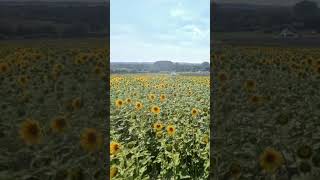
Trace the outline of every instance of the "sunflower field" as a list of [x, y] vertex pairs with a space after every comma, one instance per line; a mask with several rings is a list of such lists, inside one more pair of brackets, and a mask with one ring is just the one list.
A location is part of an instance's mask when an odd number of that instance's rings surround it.
[[1, 114], [0, 131], [0, 179], [11, 180], [17, 179], [21, 180], [72, 179], [106, 179], [106, 148], [102, 148], [106, 138], [106, 106], [105, 101], [108, 97], [105, 88], [108, 73], [107, 69], [108, 49], [102, 46], [92, 47], [84, 40], [84, 46], [78, 46], [80, 41], [75, 41], [67, 47], [65, 42], [35, 42], [8, 42], [0, 45], [0, 110]]
[[320, 58], [320, 52], [318, 48], [272, 47], [221, 47], [212, 53], [212, 60], [214, 75], [212, 80], [215, 85], [212, 89], [213, 102], [213, 121], [215, 134], [211, 138], [214, 143], [211, 147], [211, 159], [214, 167], [211, 172], [214, 179], [280, 179], [284, 180], [295, 179], [319, 179], [320, 175]]
[[137, 75], [131, 74], [123, 75], [113, 74], [111, 77], [111, 88], [110, 97], [111, 101], [110, 112], [111, 116], [110, 123], [110, 163], [110, 175], [112, 179], [175, 179], [207, 179], [209, 174], [209, 144], [210, 130], [209, 132], [210, 114], [210, 80], [209, 76], [173, 76], [162, 74], [142, 74]]

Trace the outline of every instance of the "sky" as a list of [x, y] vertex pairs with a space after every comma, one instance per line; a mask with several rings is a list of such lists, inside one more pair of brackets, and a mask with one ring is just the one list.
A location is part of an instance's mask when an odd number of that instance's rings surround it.
[[162, 60], [169, 60], [175, 62], [181, 62], [200, 63], [205, 61], [209, 62], [210, 54], [210, 0], [202, 0], [198, 1], [192, 0], [114, 0], [110, 2], [110, 56], [111, 62], [152, 62]]
[[[297, 2], [301, 2], [303, 0], [214, 0], [215, 2], [220, 3], [234, 3], [238, 4], [241, 3], [249, 4], [266, 5], [277, 5], [290, 6], [296, 4]], [[319, 4], [320, 4], [320, 0], [310, 0], [316, 2]]]

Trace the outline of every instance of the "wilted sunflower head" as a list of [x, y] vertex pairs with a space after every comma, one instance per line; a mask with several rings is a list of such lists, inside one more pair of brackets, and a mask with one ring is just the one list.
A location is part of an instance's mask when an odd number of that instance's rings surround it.
[[57, 117], [52, 120], [51, 124], [51, 128], [54, 133], [61, 133], [65, 131], [63, 130], [65, 130], [67, 126], [67, 122], [66, 117], [62, 116], [58, 117]]
[[9, 65], [10, 64], [6, 63], [2, 62], [4, 63], [0, 63], [0, 73], [7, 73], [9, 70]]
[[102, 134], [95, 129], [93, 128], [87, 128], [82, 132], [81, 137], [80, 143], [82, 147], [82, 148], [88, 151], [95, 151], [100, 149], [103, 143], [103, 139]]
[[27, 119], [21, 124], [20, 128], [19, 133], [21, 137], [27, 145], [28, 144], [36, 144], [40, 143], [42, 136], [41, 129], [38, 121], [33, 120], [31, 119]]
[[124, 103], [123, 102], [121, 99], [119, 99], [115, 101], [115, 104], [117, 108], [118, 108], [122, 107]]
[[260, 160], [259, 158], [260, 166], [263, 167], [261, 168], [267, 172], [272, 173], [273, 173], [280, 167], [281, 167], [284, 162], [284, 160], [282, 154], [276, 150], [272, 148], [266, 148], [262, 154], [260, 156]]
[[191, 112], [192, 116], [196, 116], [199, 112], [196, 108], [193, 108]]
[[151, 112], [153, 112], [155, 114], [159, 114], [161, 110], [160, 107], [156, 106], [154, 106], [151, 108]]
[[153, 129], [156, 131], [161, 131], [163, 127], [162, 123], [160, 122], [156, 122], [155, 124], [154, 122]]
[[110, 169], [110, 177], [111, 179], [116, 176], [118, 172], [118, 168], [116, 166], [112, 166]]
[[141, 102], [137, 102], [135, 106], [137, 110], [139, 110], [143, 108], [143, 104]]
[[176, 130], [175, 126], [173, 125], [168, 125], [167, 128], [167, 132], [169, 136], [173, 136], [175, 134]]
[[117, 142], [111, 142], [110, 147], [110, 153], [111, 155], [115, 155], [120, 151], [121, 147], [121, 145]]

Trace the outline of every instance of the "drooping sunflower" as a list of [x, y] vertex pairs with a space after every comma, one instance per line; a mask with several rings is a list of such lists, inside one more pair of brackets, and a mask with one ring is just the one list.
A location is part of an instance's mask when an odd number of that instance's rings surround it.
[[54, 118], [51, 123], [51, 128], [54, 133], [60, 133], [64, 132], [67, 126], [67, 121], [65, 117], [61, 116], [61, 117]]
[[115, 101], [116, 108], [117, 106], [118, 108], [122, 107], [124, 103], [123, 102], [121, 99], [119, 99]]
[[116, 176], [118, 172], [118, 168], [116, 166], [112, 166], [110, 169], [110, 177], [111, 179]]
[[166, 96], [164, 95], [160, 95], [160, 101], [163, 102], [166, 100]]
[[161, 131], [163, 127], [162, 123], [160, 122], [156, 122], [155, 124], [154, 122], [153, 129], [156, 131]]
[[194, 117], [198, 115], [199, 111], [197, 109], [193, 108], [191, 112], [192, 116]]
[[110, 153], [111, 155], [115, 155], [120, 151], [121, 147], [121, 145], [117, 142], [111, 142], [110, 147]]
[[281, 153], [278, 151], [272, 148], [266, 148], [262, 154], [260, 156], [259, 161], [261, 168], [267, 172], [272, 173], [273, 173], [280, 167], [281, 167], [284, 162], [284, 159]]
[[19, 133], [21, 137], [24, 141], [25, 143], [30, 145], [33, 144], [39, 144], [41, 141], [42, 135], [40, 126], [38, 121], [36, 121], [32, 119], [27, 119], [22, 123], [20, 128]]
[[168, 125], [167, 128], [167, 132], [169, 136], [173, 136], [175, 134], [176, 130], [175, 126], [173, 125]]
[[82, 148], [88, 151], [95, 151], [100, 149], [103, 143], [103, 139], [102, 134], [95, 129], [93, 128], [87, 128], [82, 132], [81, 137], [80, 143], [82, 147]]
[[137, 110], [141, 110], [143, 108], [143, 104], [141, 102], [137, 102], [135, 106]]
[[159, 114], [161, 111], [160, 107], [156, 106], [154, 106], [151, 108], [151, 112], [155, 114]]

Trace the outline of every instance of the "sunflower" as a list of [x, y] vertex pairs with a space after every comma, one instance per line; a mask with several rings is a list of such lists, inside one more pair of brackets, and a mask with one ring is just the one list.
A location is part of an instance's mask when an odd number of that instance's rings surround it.
[[162, 102], [166, 100], [166, 96], [164, 95], [160, 95], [160, 101]]
[[31, 119], [27, 119], [21, 124], [20, 128], [19, 133], [21, 137], [27, 145], [28, 144], [36, 144], [40, 143], [42, 135], [40, 126], [38, 121], [33, 120]]
[[235, 162], [233, 163], [232, 163], [229, 169], [230, 178], [231, 177], [235, 179], [239, 179], [239, 178], [241, 174], [241, 167], [239, 163]]
[[155, 95], [153, 94], [149, 94], [149, 96], [148, 97], [150, 101], [154, 101], [155, 97]]
[[71, 104], [73, 109], [76, 109], [74, 110], [79, 109], [82, 107], [82, 103], [81, 98], [77, 97], [79, 98], [76, 98], [72, 100], [72, 104]]
[[101, 147], [103, 143], [103, 139], [102, 134], [95, 129], [93, 128], [87, 128], [82, 132], [81, 137], [80, 143], [82, 147], [82, 148], [88, 151], [92, 151], [99, 150]]
[[259, 104], [261, 102], [262, 98], [260, 96], [254, 95], [250, 97], [249, 98], [249, 102], [252, 104]]
[[143, 108], [143, 104], [141, 102], [137, 102], [135, 106], [137, 110], [139, 110]]
[[156, 106], [154, 106], [151, 108], [151, 112], [153, 112], [155, 114], [159, 114], [161, 110], [160, 107]]
[[266, 171], [270, 173], [274, 173], [284, 162], [284, 160], [282, 154], [276, 150], [272, 148], [266, 148], [264, 152], [260, 155], [260, 161], [259, 159], [260, 165], [265, 171]]
[[9, 70], [9, 65], [6, 63], [0, 63], [0, 73], [7, 73]]
[[245, 89], [248, 91], [255, 91], [256, 87], [256, 82], [253, 80], [247, 80], [245, 83]]
[[122, 107], [124, 103], [123, 102], [121, 99], [119, 99], [115, 101], [115, 103], [118, 108]]
[[167, 131], [168, 135], [172, 136], [173, 135], [175, 134], [176, 129], [174, 125], [168, 125], [167, 127]]
[[162, 131], [158, 131], [157, 133], [156, 131], [156, 136], [159, 140], [160, 139], [163, 137]]
[[199, 113], [197, 109], [193, 108], [191, 112], [192, 116], [194, 117]]
[[118, 168], [116, 166], [112, 166], [110, 169], [110, 177], [111, 179], [116, 176], [118, 172]]
[[155, 124], [154, 122], [153, 129], [156, 131], [161, 131], [163, 127], [162, 123], [160, 122], [156, 122]]
[[27, 85], [29, 80], [27, 76], [19, 76], [17, 80], [20, 86], [24, 86], [23, 87]]
[[131, 103], [131, 99], [129, 98], [127, 98], [126, 101], [126, 103], [130, 104]]
[[110, 147], [110, 153], [111, 155], [115, 155], [119, 152], [121, 148], [119, 143], [115, 142], [111, 142]]
[[65, 117], [58, 117], [54, 119], [53, 119], [51, 123], [51, 127], [52, 131], [56, 133], [60, 133], [64, 131], [65, 130], [67, 126], [67, 122]]
[[313, 151], [312, 153], [312, 148], [308, 145], [302, 145], [298, 148], [297, 153], [298, 157], [302, 159], [309, 159], [312, 155]]

